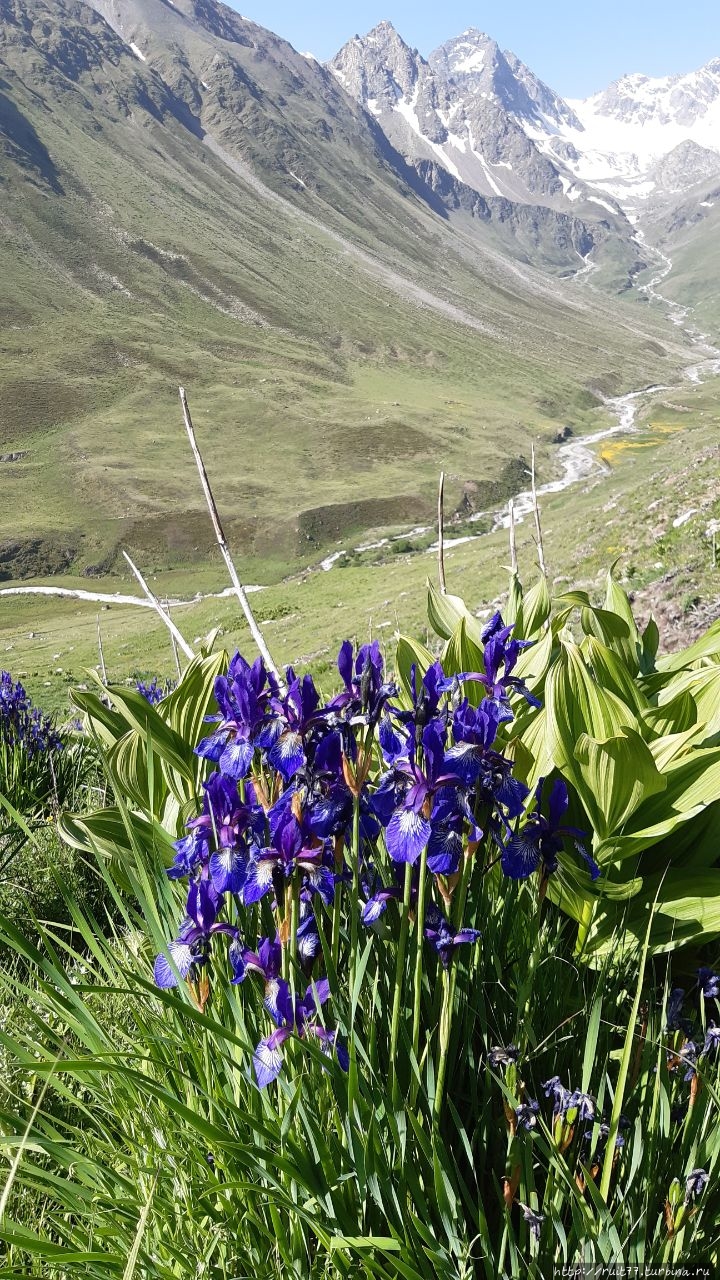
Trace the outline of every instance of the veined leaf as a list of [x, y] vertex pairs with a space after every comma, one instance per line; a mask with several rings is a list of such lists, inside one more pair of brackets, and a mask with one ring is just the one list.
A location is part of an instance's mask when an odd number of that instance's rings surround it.
[[[468, 634], [466, 619], [462, 617], [445, 647], [441, 659], [445, 673], [449, 676], [465, 672], [484, 672], [484, 658], [483, 651]], [[485, 693], [484, 687], [478, 681], [469, 681], [464, 686], [463, 692], [472, 706], [478, 706]]]
[[204, 718], [215, 705], [214, 687], [217, 677], [227, 671], [228, 655], [224, 649], [206, 657], [197, 657], [192, 660], [184, 672], [180, 683], [174, 691], [161, 701], [159, 708], [159, 714], [179, 736], [184, 743], [194, 748], [205, 733]]
[[522, 632], [518, 628], [518, 633], [522, 638], [529, 639], [536, 635], [549, 618], [551, 610], [551, 600], [545, 576], [541, 575], [532, 588], [524, 594], [522, 605]]
[[599, 741], [583, 733], [576, 742], [575, 757], [582, 784], [576, 779], [577, 789], [592, 820], [595, 834], [601, 841], [622, 828], [645, 798], [665, 790], [666, 780], [659, 771], [647, 746], [638, 734], [626, 728], [621, 735]]
[[642, 714], [642, 718], [655, 735], [661, 738], [668, 735], [677, 735], [697, 725], [698, 719], [697, 705], [690, 691], [686, 689], [678, 693], [657, 707], [651, 706], [646, 707]]
[[478, 619], [472, 615], [462, 599], [457, 596], [438, 592], [428, 580], [427, 586], [428, 592], [428, 619], [434, 631], [444, 640], [449, 640], [461, 619], [465, 618], [468, 634], [478, 646], [482, 646], [482, 626]]
[[698, 721], [705, 725], [706, 739], [720, 732], [720, 663], [698, 669], [682, 671], [676, 676], [661, 690], [658, 696], [659, 707], [673, 704], [678, 697], [686, 693], [692, 696], [696, 706]]
[[616, 694], [628, 707], [633, 709], [641, 719], [648, 705], [647, 700], [636, 681], [632, 677], [622, 657], [593, 635], [588, 635], [582, 643], [581, 650], [589, 663], [597, 681], [603, 688]]
[[575, 759], [575, 745], [582, 734], [600, 740], [620, 735], [625, 728], [638, 729], [637, 717], [615, 694], [599, 686], [590, 673], [579, 649], [572, 641], [562, 640], [560, 653], [549, 673], [546, 688], [548, 749], [558, 768], [574, 781], [578, 775]]
[[612, 646], [623, 659], [628, 671], [638, 674], [643, 647], [637, 626], [627, 594], [615, 580], [611, 569], [607, 574], [605, 609], [617, 615], [627, 624], [628, 632], [627, 637], [615, 636]]
[[118, 686], [107, 686], [107, 694], [127, 720], [129, 725], [145, 740], [151, 737], [154, 751], [157, 755], [190, 782], [194, 782], [194, 744], [187, 744], [137, 690], [126, 689]]
[[396, 668], [408, 699], [411, 694], [411, 686], [410, 673], [412, 665], [416, 666], [418, 677], [423, 675], [435, 660], [433, 656], [427, 648], [418, 641], [406, 636], [401, 635], [398, 639], [396, 650]]
[[656, 904], [650, 939], [650, 952], [657, 953], [673, 950], [682, 945], [711, 939], [720, 935], [720, 869], [692, 874], [683, 869], [672, 869], [663, 875], [654, 875], [645, 879], [642, 892], [627, 907], [606, 911], [595, 918], [585, 949], [587, 954], [597, 957], [618, 945], [618, 924], [625, 930], [628, 943], [634, 945], [644, 936], [652, 903]]
[[662, 657], [657, 664], [659, 669], [664, 672], [679, 671], [702, 659], [709, 659], [716, 661], [720, 659], [720, 618], [709, 627], [707, 631], [688, 647], [674, 654]]

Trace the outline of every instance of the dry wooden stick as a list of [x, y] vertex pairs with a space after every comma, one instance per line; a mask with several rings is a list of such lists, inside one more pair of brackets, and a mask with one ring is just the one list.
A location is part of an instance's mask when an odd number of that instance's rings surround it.
[[97, 615], [97, 637], [102, 681], [105, 686], [108, 684], [107, 673], [103, 650], [99, 614]]
[[[177, 642], [173, 633], [171, 631], [170, 635], [174, 658], [177, 672], [178, 680], [182, 680], [182, 674], [179, 657]], [[165, 599], [163, 607], [169, 617], [170, 611], [169, 599]]]
[[531, 452], [531, 482], [537, 542], [538, 557], [540, 570], [545, 578], [547, 578], [547, 571], [545, 562], [542, 532], [536, 486], [535, 447], [533, 442]]
[[515, 577], [518, 571], [518, 567], [516, 537], [516, 530], [514, 506], [514, 499], [510, 497], [509, 504], [509, 543], [510, 547], [511, 571]]
[[438, 501], [438, 570], [440, 590], [441, 594], [446, 594], [446, 585], [444, 559], [444, 471], [441, 471], [439, 480]]
[[287, 687], [271, 655], [265, 640], [250, 607], [245, 590], [240, 581], [227, 544], [205, 468], [196, 440], [184, 387], [178, 387], [185, 427], [196, 464], [217, 541], [235, 591], [240, 603], [255, 643], [267, 667], [275, 675], [282, 692]]
[[165, 611], [150, 589], [143, 576], [127, 552], [123, 550], [123, 555], [136, 577], [147, 597], [163, 622], [174, 636], [178, 644], [189, 660], [193, 660], [195, 656], [194, 652], [184, 639], [170, 617]]

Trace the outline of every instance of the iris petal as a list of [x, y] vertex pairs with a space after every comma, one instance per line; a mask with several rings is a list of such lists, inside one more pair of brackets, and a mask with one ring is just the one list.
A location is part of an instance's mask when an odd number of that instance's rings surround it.
[[427, 844], [431, 833], [431, 824], [411, 808], [402, 808], [394, 813], [386, 829], [386, 842], [389, 855], [393, 861], [405, 863], [414, 863]]

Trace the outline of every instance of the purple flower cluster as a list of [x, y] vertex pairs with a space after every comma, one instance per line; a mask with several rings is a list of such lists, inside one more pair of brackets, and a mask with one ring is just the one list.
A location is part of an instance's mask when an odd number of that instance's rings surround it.
[[[250, 666], [238, 653], [215, 685], [218, 714], [212, 717], [213, 729], [195, 750], [216, 767], [204, 785], [203, 810], [187, 824], [187, 834], [177, 841], [169, 878], [189, 881], [186, 914], [176, 936], [155, 962], [155, 982], [167, 988], [186, 978], [196, 979], [211, 958], [213, 940], [226, 936], [233, 984], [243, 983], [247, 974], [259, 975], [264, 983], [263, 1004], [275, 1027], [255, 1050], [254, 1067], [260, 1086], [276, 1078], [282, 1067], [282, 1046], [289, 1037], [316, 1043], [344, 1067], [347, 1052], [323, 1021], [322, 1008], [330, 992], [325, 978], [311, 972], [323, 948], [320, 935], [350, 883], [364, 924], [373, 926], [392, 900], [401, 899], [408, 866], [412, 896], [426, 902], [422, 930], [441, 967], [448, 968], [457, 947], [475, 942], [480, 932], [446, 916], [461, 867], [483, 837], [496, 849], [506, 875], [523, 880], [539, 867], [545, 876], [556, 868], [565, 837], [581, 834], [559, 824], [568, 799], [554, 787], [548, 820], [540, 812], [542, 790], [537, 791], [535, 815], [525, 823], [522, 855], [513, 852], [528, 795], [496, 741], [501, 724], [511, 718], [510, 697], [518, 694], [534, 701], [513, 672], [522, 646], [497, 614], [484, 632], [484, 672], [447, 676], [438, 661], [422, 675], [412, 667], [409, 698], [401, 705], [395, 685], [386, 680], [378, 642], [354, 649], [346, 640], [337, 658], [342, 690], [324, 705], [312, 678], [287, 669], [284, 690], [259, 659]], [[265, 922], [265, 936], [253, 946], [241, 935], [249, 910]], [[430, 876], [430, 892], [420, 895], [420, 876]], [[300, 978], [311, 982], [302, 998], [296, 992]], [[482, 700], [466, 696], [480, 685]]]
[[20, 681], [14, 682], [9, 672], [3, 670], [0, 674], [0, 741], [10, 748], [18, 746], [24, 748], [28, 756], [60, 751], [63, 746], [62, 740], [54, 728], [51, 717], [43, 714], [33, 703]]
[[168, 679], [161, 681], [156, 677], [152, 677], [150, 681], [146, 682], [141, 680], [137, 682], [136, 686], [137, 692], [141, 694], [151, 705], [155, 706], [171, 693], [175, 687], [174, 682]]
[[[683, 1069], [683, 1079], [688, 1083], [696, 1076], [698, 1064], [704, 1060], [711, 1061], [720, 1059], [720, 1027], [712, 1018], [699, 1033], [703, 1038], [701, 1043], [696, 1040], [697, 1030], [694, 1020], [684, 1015], [686, 993], [684, 988], [674, 988], [668, 996], [665, 1012], [665, 1028], [667, 1032], [682, 1031], [685, 1038], [679, 1051], [672, 1050], [668, 1052], [669, 1070]], [[711, 1000], [720, 1001], [720, 976], [708, 967], [704, 966], [697, 971], [697, 981], [693, 990], [703, 1004]]]

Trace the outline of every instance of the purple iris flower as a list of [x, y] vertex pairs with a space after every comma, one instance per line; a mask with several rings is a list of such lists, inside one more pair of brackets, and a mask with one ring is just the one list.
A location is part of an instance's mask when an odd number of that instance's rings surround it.
[[215, 934], [224, 934], [234, 939], [238, 936], [236, 927], [224, 922], [217, 922], [216, 918], [221, 899], [208, 878], [202, 877], [190, 885], [187, 904], [187, 915], [182, 923], [177, 937], [168, 944], [168, 951], [173, 963], [164, 952], [157, 956], [154, 967], [154, 979], [157, 986], [166, 989], [177, 986], [179, 981], [191, 975], [192, 970], [207, 963], [210, 941]]
[[328, 703], [328, 710], [338, 713], [351, 723], [376, 724], [388, 699], [398, 691], [393, 683], [383, 681], [383, 660], [378, 641], [361, 646], [353, 663], [353, 644], [347, 639], [340, 647], [337, 664], [344, 687], [343, 691]]
[[588, 866], [593, 881], [601, 874], [598, 866], [579, 842], [585, 834], [576, 828], [562, 825], [562, 819], [569, 805], [567, 786], [562, 778], [558, 778], [551, 789], [548, 807], [548, 817], [543, 816], [541, 809], [544, 778], [539, 781], [536, 791], [536, 809], [522, 829], [509, 840], [502, 853], [501, 864], [503, 872], [511, 878], [521, 880], [529, 876], [540, 867], [545, 878], [558, 869], [558, 856], [562, 851], [564, 838], [574, 838], [576, 847]]
[[268, 753], [268, 761], [282, 776], [286, 784], [307, 765], [306, 740], [313, 731], [325, 725], [325, 712], [319, 712], [320, 697], [311, 676], [296, 677], [292, 667], [287, 668], [288, 692], [282, 700], [276, 698], [274, 702], [280, 713], [280, 729]]
[[518, 817], [522, 811], [529, 791], [524, 784], [512, 776], [512, 763], [493, 748], [501, 718], [497, 704], [485, 699], [477, 709], [464, 699], [453, 715], [452, 732], [455, 745], [447, 753], [446, 758], [456, 772], [460, 774], [468, 785], [478, 789], [481, 803], [503, 806], [509, 818]]
[[444, 735], [438, 721], [432, 721], [424, 727], [422, 735], [423, 767], [418, 766], [413, 740], [411, 740], [408, 758], [396, 761], [394, 769], [405, 784], [404, 797], [393, 813], [386, 827], [386, 844], [390, 858], [396, 862], [415, 862], [429, 841], [433, 830], [431, 819], [434, 795], [442, 788], [461, 786], [462, 780], [457, 773], [445, 766]]
[[509, 705], [509, 695], [511, 691], [522, 695], [531, 706], [540, 707], [540, 702], [531, 694], [522, 680], [512, 674], [522, 650], [533, 643], [529, 641], [511, 639], [512, 626], [505, 626], [501, 614], [497, 611], [481, 633], [484, 644], [484, 675], [471, 677], [479, 680], [485, 688], [488, 700], [496, 705], [501, 720], [513, 717]]
[[293, 1035], [305, 1040], [311, 1035], [316, 1037], [324, 1054], [329, 1057], [335, 1055], [341, 1068], [347, 1072], [349, 1059], [346, 1048], [338, 1042], [337, 1031], [329, 1031], [316, 1020], [321, 1007], [329, 997], [329, 981], [325, 977], [307, 988], [304, 998], [296, 997], [294, 1009], [289, 985], [282, 979], [278, 980], [277, 1017], [273, 1016], [278, 1025], [268, 1038], [261, 1039], [252, 1057], [258, 1086], [263, 1088], [276, 1079], [282, 1068], [283, 1060], [282, 1045]]
[[246, 864], [249, 851], [263, 840], [266, 826], [264, 813], [256, 803], [255, 791], [250, 782], [245, 787], [245, 802], [240, 800], [236, 780], [215, 772], [204, 785], [205, 790], [203, 813], [187, 824], [190, 834], [175, 842], [176, 855], [172, 865], [167, 871], [169, 878], [176, 879], [189, 875], [208, 860], [211, 839], [216, 843], [217, 849], [209, 858], [209, 869], [215, 887], [219, 893], [240, 891], [244, 882]]
[[[610, 1126], [604, 1122], [599, 1125], [597, 1133], [597, 1143], [593, 1157], [595, 1163], [599, 1163], [603, 1158], [610, 1132]], [[625, 1115], [621, 1115], [618, 1124], [618, 1130], [615, 1140], [615, 1149], [622, 1149], [625, 1144], [624, 1131], [630, 1128], [630, 1122]], [[582, 1144], [591, 1144], [596, 1132], [591, 1128], [582, 1134]]]
[[710, 1022], [707, 1028], [704, 1044], [701, 1052], [701, 1056], [707, 1058], [717, 1058], [720, 1053], [720, 1026], [717, 1026], [714, 1022]]
[[[387, 909], [388, 902], [397, 902], [402, 900], [402, 884], [405, 878], [405, 867], [400, 863], [392, 863], [392, 871], [395, 884], [383, 884], [377, 869], [366, 864], [360, 879], [361, 888], [365, 902], [360, 917], [364, 924], [374, 924]], [[410, 901], [413, 902], [418, 894], [418, 873], [414, 869], [410, 892]]]
[[11, 747], [22, 746], [28, 756], [61, 751], [63, 747], [62, 740], [54, 728], [52, 718], [42, 713], [32, 702], [24, 687], [19, 681], [14, 682], [9, 672], [3, 670], [0, 674], [0, 741]]
[[236, 780], [245, 777], [250, 768], [256, 747], [265, 748], [270, 746], [281, 727], [273, 702], [280, 696], [277, 682], [259, 657], [251, 666], [237, 652], [230, 663], [227, 676], [219, 676], [215, 682], [214, 691], [221, 715], [207, 719], [219, 721], [216, 732], [201, 741], [195, 750], [197, 754], [218, 764], [221, 773]]
[[494, 1046], [488, 1054], [488, 1064], [494, 1070], [501, 1068], [505, 1068], [517, 1062], [519, 1057], [519, 1048], [512, 1044], [506, 1047], [504, 1046]]
[[585, 1122], [594, 1120], [596, 1115], [596, 1103], [594, 1098], [590, 1095], [576, 1089], [572, 1094], [569, 1102], [568, 1109], [577, 1108], [578, 1112], [578, 1119]]
[[272, 846], [252, 851], [246, 866], [246, 876], [242, 892], [244, 904], [249, 905], [259, 900], [274, 887], [276, 896], [280, 900], [284, 883], [292, 876], [296, 868], [301, 872], [305, 883], [312, 891], [317, 892], [328, 906], [333, 901], [335, 878], [332, 868], [332, 854], [325, 843], [317, 843], [314, 848], [305, 842], [301, 825], [291, 810], [285, 809], [271, 831]]
[[172, 692], [175, 687], [174, 682], [170, 680], [160, 681], [157, 677], [153, 677], [149, 682], [138, 681], [136, 685], [137, 691], [153, 706], [157, 705], [167, 696]]
[[537, 1126], [537, 1117], [540, 1111], [539, 1103], [533, 1099], [529, 1099], [524, 1103], [520, 1103], [515, 1110], [516, 1118], [518, 1126], [528, 1132], [533, 1131]]
[[573, 1101], [574, 1094], [563, 1085], [559, 1076], [555, 1075], [541, 1085], [547, 1098], [552, 1097], [554, 1101], [554, 1115], [559, 1116], [563, 1116], [571, 1107], [575, 1105]]
[[683, 1030], [687, 1037], [692, 1033], [692, 1022], [688, 1019], [681, 1016], [685, 992], [681, 987], [672, 990], [668, 997], [666, 1009], [666, 1017], [665, 1028], [667, 1032]]
[[703, 1169], [699, 1168], [694, 1170], [686, 1177], [685, 1188], [685, 1200], [686, 1204], [695, 1199], [702, 1194], [709, 1180], [709, 1174]]
[[523, 1214], [524, 1219], [529, 1225], [531, 1234], [536, 1242], [540, 1239], [543, 1223], [545, 1219], [545, 1215], [520, 1202], [518, 1202]]
[[698, 970], [698, 983], [705, 999], [720, 999], [720, 975], [716, 974], [711, 968], [704, 966]]
[[448, 968], [450, 964], [454, 950], [460, 945], [473, 943], [481, 936], [479, 930], [470, 928], [455, 931], [435, 905], [431, 904], [426, 911], [424, 935], [438, 953], [443, 967]]

